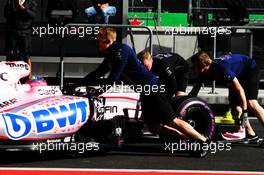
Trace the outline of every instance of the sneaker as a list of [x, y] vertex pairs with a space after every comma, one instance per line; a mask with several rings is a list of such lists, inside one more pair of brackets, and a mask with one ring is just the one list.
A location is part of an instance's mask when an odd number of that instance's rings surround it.
[[253, 135], [246, 134], [246, 141], [248, 141], [250, 143], [257, 143], [259, 139], [258, 135], [256, 133], [253, 137]]
[[246, 132], [244, 128], [240, 128], [238, 132], [229, 133], [231, 132], [229, 132], [221, 133], [222, 138], [225, 140], [241, 140], [246, 138]]
[[262, 140], [260, 144], [260, 147], [264, 148], [264, 140]]
[[195, 146], [195, 149], [190, 151], [189, 154], [192, 157], [200, 158], [204, 158], [210, 153], [210, 149], [203, 149], [203, 146], [207, 146], [205, 148], [211, 147], [210, 146], [211, 142], [212, 144], [211, 140], [208, 139], [204, 142], [196, 142], [194, 143], [198, 144], [196, 148]]
[[189, 154], [191, 157], [200, 158], [204, 158], [208, 155], [209, 151], [210, 150], [205, 150], [201, 149], [203, 150], [194, 151], [189, 153]]

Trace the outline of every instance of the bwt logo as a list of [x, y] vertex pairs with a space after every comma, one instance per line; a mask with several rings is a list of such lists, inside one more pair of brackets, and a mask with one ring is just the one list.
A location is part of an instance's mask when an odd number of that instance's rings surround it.
[[31, 118], [15, 114], [9, 113], [2, 114], [5, 124], [5, 130], [8, 137], [13, 140], [18, 140], [27, 137], [32, 132], [33, 128], [37, 135], [46, 133], [54, 131], [56, 127], [63, 129], [68, 127], [77, 125], [77, 123], [83, 124], [87, 121], [88, 117], [87, 115], [88, 107], [87, 103], [85, 101], [81, 101], [76, 103], [71, 103], [67, 105], [61, 105], [57, 107], [51, 107], [51, 108], [34, 111], [32, 113], [33, 118]]

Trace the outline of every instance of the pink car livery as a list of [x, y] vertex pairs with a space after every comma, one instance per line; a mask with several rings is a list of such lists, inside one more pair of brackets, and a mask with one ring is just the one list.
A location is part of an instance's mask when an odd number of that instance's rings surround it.
[[87, 121], [90, 114], [89, 101], [87, 98], [71, 96], [64, 96], [59, 88], [55, 86], [48, 86], [44, 80], [34, 80], [24, 84], [19, 83], [20, 79], [28, 76], [30, 72], [29, 64], [22, 62], [0, 62], [0, 85], [1, 89], [0, 94], [1, 94], [0, 107], [0, 139], [9, 140], [44, 140], [69, 136], [78, 131]]

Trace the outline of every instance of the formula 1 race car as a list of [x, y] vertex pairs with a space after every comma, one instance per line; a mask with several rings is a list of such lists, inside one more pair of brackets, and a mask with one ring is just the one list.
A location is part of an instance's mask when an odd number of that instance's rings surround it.
[[[91, 143], [89, 149], [95, 151], [99, 149], [98, 143], [115, 145], [119, 147], [128, 142], [126, 140], [144, 137], [145, 131], [144, 117], [142, 116], [140, 106], [139, 94], [134, 92], [125, 93], [120, 90], [116, 91], [111, 90], [98, 96], [93, 96], [93, 88], [88, 88], [83, 91], [80, 89], [76, 91], [74, 95], [64, 95], [58, 87], [54, 86], [48, 86], [46, 82], [40, 78], [36, 78], [24, 84], [18, 83], [20, 79], [29, 75], [30, 71], [28, 64], [21, 62], [0, 62], [0, 84], [1, 88], [0, 115], [1, 128], [0, 133], [0, 150], [20, 150], [30, 149], [28, 150], [38, 149], [45, 143], [65, 143], [69, 144], [76, 143], [87, 142]], [[209, 138], [213, 138], [215, 130], [214, 119], [214, 115], [209, 105], [203, 100], [199, 98], [191, 98], [186, 96], [177, 99], [174, 103], [175, 115], [186, 121], [198, 131]]]

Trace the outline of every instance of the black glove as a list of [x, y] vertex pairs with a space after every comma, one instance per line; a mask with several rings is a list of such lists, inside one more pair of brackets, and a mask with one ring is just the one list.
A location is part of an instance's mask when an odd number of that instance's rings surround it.
[[97, 97], [103, 93], [105, 93], [100, 89], [96, 89], [92, 87], [87, 86], [86, 89], [86, 91], [87, 95], [85, 95], [89, 98], [90, 97]]
[[241, 126], [244, 128], [245, 128], [246, 123], [248, 120], [248, 114], [247, 110], [243, 110], [243, 111], [240, 117], [239, 124]]
[[64, 86], [62, 91], [64, 95], [75, 95], [75, 90], [77, 86], [74, 84], [70, 83], [68, 84], [67, 84]]

